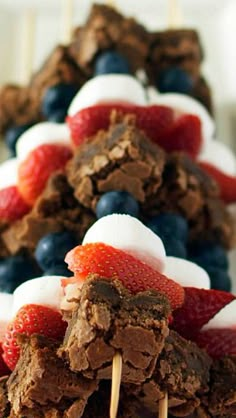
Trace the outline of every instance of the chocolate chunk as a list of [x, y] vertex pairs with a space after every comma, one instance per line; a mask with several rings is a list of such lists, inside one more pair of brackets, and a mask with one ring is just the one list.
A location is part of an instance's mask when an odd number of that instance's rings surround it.
[[194, 343], [181, 338], [175, 331], [171, 331], [165, 342], [164, 348], [159, 357], [152, 377], [145, 382], [140, 387], [130, 386], [127, 390], [139, 397], [147, 408], [157, 415], [159, 401], [163, 398], [165, 393], [168, 392], [168, 404], [170, 413], [176, 416], [186, 416], [192, 413], [200, 404], [201, 397], [208, 392], [210, 381], [210, 371], [211, 361], [207, 354]]
[[[35, 335], [29, 338], [21, 336], [20, 340], [21, 346], [21, 355], [16, 367], [9, 379], [7, 384], [8, 388], [8, 397], [11, 404], [13, 413], [18, 417], [36, 417], [37, 410], [39, 415], [47, 417], [52, 416], [52, 410], [65, 412], [64, 411], [71, 408], [75, 401], [80, 408], [81, 412], [78, 417], [82, 416], [84, 408], [88, 398], [96, 388], [97, 384], [95, 381], [89, 380], [80, 375], [76, 374], [69, 370], [62, 360], [57, 357], [56, 352], [58, 346], [53, 342], [41, 336]], [[57, 416], [65, 416], [63, 415], [54, 415]]]
[[50, 178], [47, 187], [37, 201], [32, 211], [21, 220], [12, 225], [10, 228], [3, 233], [2, 238], [9, 251], [14, 254], [23, 248], [33, 251], [41, 238], [45, 235], [52, 232], [59, 232], [65, 230], [71, 230], [78, 237], [78, 244], [82, 239], [89, 226], [95, 221], [95, 217], [91, 212], [80, 205], [73, 195], [73, 191], [69, 185], [64, 174], [60, 172], [56, 172]]
[[121, 353], [123, 362], [122, 381], [140, 383], [152, 375], [157, 359], [163, 347], [165, 339], [168, 334], [168, 316], [170, 311], [169, 304], [165, 296], [153, 290], [132, 295], [118, 282], [93, 276], [84, 283], [77, 301], [77, 305], [73, 310], [63, 344], [58, 351], [59, 355], [69, 363], [71, 370], [82, 372], [87, 377], [101, 379], [110, 379], [112, 360], [116, 351]]

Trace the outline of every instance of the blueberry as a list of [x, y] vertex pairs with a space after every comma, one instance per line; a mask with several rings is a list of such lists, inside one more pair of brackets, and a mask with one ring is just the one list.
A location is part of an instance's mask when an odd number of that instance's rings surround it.
[[67, 115], [67, 110], [63, 109], [59, 109], [53, 112], [53, 113], [49, 115], [48, 120], [51, 122], [60, 123], [64, 123]]
[[188, 225], [186, 219], [181, 216], [176, 214], [166, 213], [162, 213], [152, 218], [147, 222], [147, 226], [154, 232], [159, 236], [172, 237], [174, 236], [177, 240], [182, 241], [185, 243], [187, 242], [188, 234]]
[[189, 74], [185, 71], [178, 67], [173, 67], [162, 71], [159, 76], [158, 79], [157, 84], [158, 88], [161, 93], [174, 92], [185, 94], [189, 94], [192, 91], [193, 87], [193, 81]]
[[109, 215], [115, 213], [124, 214], [128, 214], [134, 217], [138, 217], [139, 211], [139, 205], [132, 195], [125, 191], [111, 191], [102, 195], [97, 204], [96, 209], [96, 214], [98, 219], [104, 216]]
[[10, 152], [12, 157], [15, 157], [16, 155], [16, 144], [19, 137], [28, 129], [33, 125], [31, 124], [24, 124], [26, 125], [17, 126], [13, 126], [6, 131], [5, 138], [6, 144]]
[[41, 274], [41, 273], [36, 264], [33, 260], [25, 256], [21, 255], [15, 255], [17, 256], [12, 256], [4, 259], [0, 261], [0, 291], [7, 293], [13, 293], [16, 287], [18, 287], [22, 283], [29, 279], [36, 277]]
[[230, 293], [232, 286], [231, 280], [229, 275], [225, 270], [219, 269], [213, 267], [209, 267], [208, 266], [207, 271], [210, 277], [211, 283], [211, 288], [213, 289], [225, 291]]
[[44, 276], [51, 275], [63, 276], [68, 277], [72, 277], [73, 275], [74, 274], [70, 271], [69, 271], [67, 266], [66, 263], [62, 263], [64, 264], [59, 264], [51, 267], [44, 272]]
[[193, 261], [201, 266], [207, 270], [209, 266], [210, 267], [221, 269], [227, 271], [229, 266], [229, 262], [228, 259], [227, 254], [224, 248], [218, 244], [212, 243], [213, 242], [203, 241], [205, 242], [197, 243], [193, 244], [189, 249], [188, 253], [188, 257]]
[[130, 70], [128, 62], [124, 56], [123, 56], [119, 53], [115, 51], [107, 51], [103, 52], [98, 56], [96, 60], [95, 65], [94, 75], [112, 74], [130, 74]]
[[166, 251], [167, 256], [171, 256], [186, 259], [187, 257], [187, 251], [185, 246], [183, 243], [183, 242], [172, 236], [173, 237], [168, 236], [168, 238], [164, 236], [160, 236], [163, 241], [164, 246]]
[[74, 235], [71, 232], [65, 231], [63, 232], [58, 232], [49, 234], [44, 236], [38, 243], [35, 253], [35, 257], [38, 263], [42, 270], [47, 271], [57, 265], [63, 264], [66, 253], [77, 245], [79, 245]]
[[48, 119], [59, 110], [66, 112], [73, 98], [77, 92], [78, 88], [71, 84], [66, 84], [62, 83], [48, 88], [44, 94], [42, 101], [42, 112], [44, 116]]

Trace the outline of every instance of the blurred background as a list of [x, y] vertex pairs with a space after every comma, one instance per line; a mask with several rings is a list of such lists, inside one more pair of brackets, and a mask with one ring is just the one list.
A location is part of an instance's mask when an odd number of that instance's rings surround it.
[[[194, 28], [199, 32], [205, 55], [202, 71], [212, 90], [217, 128], [217, 136], [219, 140], [226, 143], [236, 152], [236, 50], [235, 46], [236, 32], [236, 0], [178, 0], [183, 27]], [[30, 47], [31, 57], [26, 58], [31, 60], [32, 72], [38, 70], [53, 48], [62, 40], [65, 12], [67, 1], [72, 4], [72, 0], [0, 0], [0, 85], [11, 82], [22, 84], [27, 82], [25, 71], [25, 49]], [[134, 17], [152, 30], [164, 29], [168, 27], [168, 0], [116, 0], [111, 2], [126, 15]], [[93, 2], [89, 0], [73, 0], [73, 26], [78, 26], [85, 21], [86, 17]], [[236, 251], [230, 255], [233, 268], [236, 272]], [[0, 150], [0, 159], [5, 158], [5, 151], [2, 144]], [[97, 3], [103, 3], [103, 1], [96, 0]]]

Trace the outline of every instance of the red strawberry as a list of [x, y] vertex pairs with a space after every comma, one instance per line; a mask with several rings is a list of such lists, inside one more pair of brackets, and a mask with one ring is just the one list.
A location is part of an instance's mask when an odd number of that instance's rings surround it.
[[11, 373], [10, 372], [10, 371], [4, 361], [2, 357], [3, 353], [3, 351], [1, 343], [0, 344], [0, 377], [5, 376]]
[[148, 137], [158, 144], [158, 137], [174, 122], [174, 114], [172, 109], [168, 107], [155, 105], [146, 107], [124, 104], [103, 104], [86, 108], [78, 112], [75, 116], [66, 118], [68, 122], [74, 144], [78, 146], [83, 143], [86, 139], [92, 136], [102, 129], [106, 130], [109, 127], [111, 111], [115, 109], [122, 112], [124, 114], [128, 114], [128, 113], [136, 115], [138, 128], [144, 130]]
[[184, 298], [184, 289], [178, 284], [165, 276], [154, 270], [149, 266], [123, 251], [101, 243], [93, 243], [84, 245], [77, 246], [67, 254], [66, 261], [69, 265], [69, 269], [73, 271], [75, 275], [75, 279], [65, 279], [64, 284], [79, 281], [84, 281], [90, 273], [97, 274], [103, 277], [110, 278], [117, 277], [123, 284], [127, 288], [134, 293], [150, 289], [155, 289], [166, 294], [170, 301], [173, 310], [182, 305]]
[[202, 136], [201, 123], [200, 119], [196, 116], [187, 114], [181, 116], [176, 120], [174, 124], [169, 126], [169, 129], [164, 132], [158, 139], [157, 143], [162, 147], [168, 152], [177, 151], [184, 151], [188, 153], [191, 157], [196, 158], [200, 151], [202, 143]]
[[33, 205], [38, 196], [40, 195], [44, 188], [48, 179], [53, 172], [64, 167], [67, 161], [71, 158], [72, 154], [71, 150], [67, 146], [50, 144], [44, 144], [33, 150], [28, 156], [25, 161], [22, 162], [19, 167], [19, 189], [26, 202]]
[[208, 163], [204, 162], [199, 162], [200, 167], [208, 174], [215, 179], [215, 180], [218, 184], [220, 189], [221, 197], [226, 203], [231, 203], [236, 202], [236, 177], [231, 176], [224, 173], [220, 170], [214, 166]]
[[195, 339], [195, 340], [199, 347], [206, 349], [209, 355], [214, 358], [218, 358], [231, 355], [236, 355], [236, 329], [212, 329], [199, 333]]
[[185, 300], [183, 306], [175, 311], [173, 315], [173, 319], [172, 328], [176, 330], [182, 336], [188, 339], [193, 339], [198, 334], [202, 327], [206, 324], [223, 308], [236, 298], [235, 296], [227, 292], [215, 290], [209, 290], [193, 288], [185, 288]]
[[67, 324], [62, 320], [62, 316], [59, 312], [44, 306], [30, 304], [22, 307], [18, 312], [16, 316], [8, 326], [3, 343], [3, 350], [4, 352], [3, 357], [8, 367], [12, 370], [14, 369], [19, 358], [20, 350], [16, 340], [18, 334], [23, 334], [29, 336], [33, 334], [39, 334], [60, 341], [63, 339]]
[[29, 212], [30, 208], [26, 202], [24, 200], [19, 192], [18, 188], [15, 186], [11, 186], [0, 190], [0, 219], [4, 221], [10, 222], [15, 221], [21, 218], [27, 213]]

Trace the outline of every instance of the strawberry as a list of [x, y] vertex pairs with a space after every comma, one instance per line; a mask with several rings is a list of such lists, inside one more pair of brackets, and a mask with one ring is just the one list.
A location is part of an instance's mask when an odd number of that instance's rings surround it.
[[185, 300], [183, 306], [175, 311], [173, 315], [173, 319], [172, 328], [176, 330], [182, 336], [188, 339], [194, 339], [204, 325], [208, 323], [219, 311], [235, 299], [235, 296], [227, 292], [215, 290], [209, 290], [189, 287], [185, 289]]
[[80, 145], [87, 139], [95, 134], [102, 129], [108, 129], [110, 122], [110, 117], [112, 110], [116, 109], [124, 114], [132, 114], [136, 115], [137, 127], [145, 131], [145, 132], [149, 138], [158, 143], [158, 137], [174, 122], [174, 114], [172, 109], [168, 107], [155, 105], [146, 107], [124, 104], [101, 104], [99, 105], [86, 108], [78, 112], [75, 116], [66, 118], [68, 123], [73, 141], [76, 146]]
[[1, 343], [0, 344], [0, 377], [5, 376], [11, 373], [10, 372], [10, 371], [7, 366], [2, 357], [3, 353], [3, 351]]
[[63, 339], [66, 329], [67, 324], [62, 319], [62, 315], [57, 311], [47, 307], [31, 304], [22, 307], [18, 312], [14, 319], [9, 324], [3, 342], [3, 352], [4, 350], [3, 358], [8, 367], [12, 370], [14, 369], [19, 358], [20, 352], [20, 348], [17, 343], [17, 334], [23, 334], [29, 336], [34, 334], [38, 334], [60, 341]]
[[25, 202], [18, 189], [17, 186], [10, 186], [1, 190], [0, 191], [0, 219], [4, 221], [11, 222], [15, 221], [21, 218], [27, 213], [29, 212], [30, 208], [30, 206]]
[[235, 176], [231, 176], [224, 173], [220, 170], [214, 166], [208, 163], [204, 162], [199, 162], [200, 167], [208, 174], [215, 179], [219, 186], [222, 200], [227, 203], [231, 203], [236, 202], [236, 178]]
[[19, 190], [26, 202], [33, 205], [38, 196], [41, 194], [46, 184], [48, 179], [53, 172], [64, 167], [67, 161], [71, 158], [72, 154], [71, 150], [67, 146], [52, 144], [44, 144], [33, 150], [24, 161], [20, 164], [18, 176], [19, 182]]
[[201, 122], [199, 118], [194, 115], [186, 114], [181, 116], [176, 120], [174, 124], [170, 125], [168, 129], [159, 137], [157, 143], [162, 147], [168, 152], [177, 151], [184, 151], [188, 153], [192, 158], [196, 158], [200, 151], [202, 143], [202, 137]]
[[89, 274], [95, 274], [110, 279], [115, 277], [119, 279], [127, 289], [134, 293], [150, 289], [155, 289], [166, 294], [168, 297], [173, 310], [182, 305], [184, 298], [184, 290], [180, 285], [163, 275], [129, 254], [123, 251], [101, 243], [90, 243], [92, 244], [81, 245], [76, 247], [67, 254], [66, 261], [69, 265], [69, 269], [73, 271], [76, 276], [72, 279], [65, 279], [64, 284], [68, 284], [73, 282], [84, 281]]
[[236, 355], [236, 329], [211, 329], [206, 331], [205, 331], [198, 334], [195, 340], [199, 347], [204, 348], [212, 358], [219, 358], [225, 356]]

